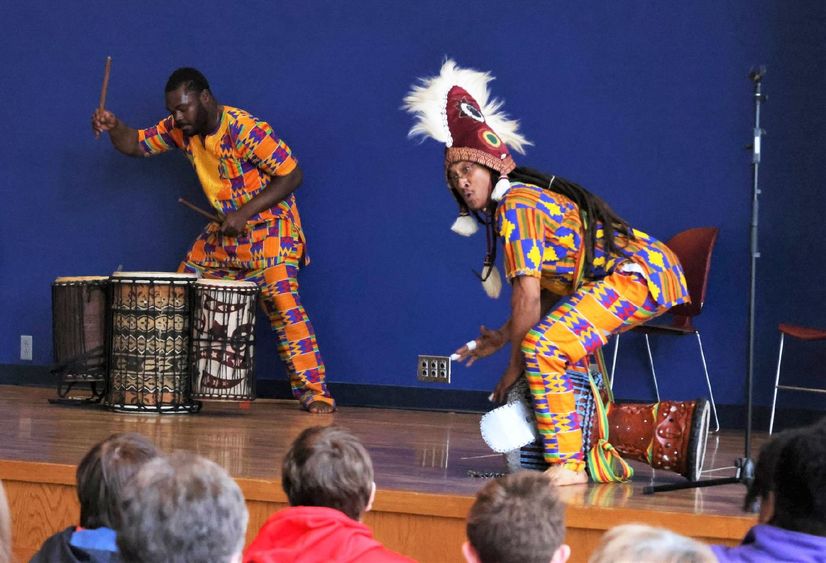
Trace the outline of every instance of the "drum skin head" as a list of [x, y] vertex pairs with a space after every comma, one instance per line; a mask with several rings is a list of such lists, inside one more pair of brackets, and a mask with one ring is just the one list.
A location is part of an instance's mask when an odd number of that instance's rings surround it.
[[122, 271], [112, 273], [112, 278], [139, 279], [170, 279], [193, 280], [198, 278], [197, 274], [191, 273], [165, 272], [147, 272], [143, 271], [133, 272], [127, 272]]
[[503, 453], [518, 449], [535, 441], [537, 436], [533, 420], [533, 414], [522, 401], [514, 401], [493, 410], [484, 415], [480, 422], [480, 429], [484, 441], [494, 452]]
[[64, 277], [57, 277], [53, 283], [58, 284], [74, 283], [83, 282], [103, 282], [109, 280], [108, 276], [68, 276]]
[[686, 472], [683, 474], [689, 481], [696, 481], [700, 479], [704, 462], [707, 445], [707, 441], [710, 428], [710, 405], [707, 399], [703, 398], [696, 399], [696, 404], [691, 423], [691, 436], [688, 447], [688, 459]]
[[203, 286], [221, 288], [257, 288], [258, 286], [254, 282], [248, 281], [229, 280], [219, 279], [212, 279], [202, 278], [195, 282], [197, 286]]

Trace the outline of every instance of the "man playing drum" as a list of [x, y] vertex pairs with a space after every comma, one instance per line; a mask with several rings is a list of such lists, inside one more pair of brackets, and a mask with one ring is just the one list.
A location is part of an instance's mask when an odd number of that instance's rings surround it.
[[205, 77], [194, 68], [180, 68], [171, 74], [165, 88], [166, 107], [170, 115], [152, 127], [137, 130], [129, 127], [110, 111], [100, 108], [91, 116], [94, 133], [107, 132], [116, 149], [126, 155], [138, 157], [153, 156], [176, 148], [183, 151], [193, 166], [207, 197], [222, 221], [207, 224], [179, 267], [179, 271], [198, 273], [206, 278], [254, 281], [261, 289], [262, 303], [276, 335], [278, 352], [289, 374], [293, 394], [308, 412], [324, 414], [335, 411], [335, 402], [326, 388], [324, 366], [312, 324], [299, 299], [297, 276], [299, 266], [310, 262], [304, 251], [305, 241], [294, 193], [302, 180], [302, 173], [288, 145], [276, 135], [269, 124], [238, 108], [218, 104]]
[[486, 226], [488, 247], [481, 278], [489, 295], [496, 297], [502, 285], [495, 264], [496, 238], [501, 237], [505, 253], [506, 276], [512, 284], [511, 316], [498, 331], [482, 328], [481, 336], [456, 352], [461, 359], [471, 363], [511, 343], [511, 359], [492, 396], [499, 403], [524, 371], [530, 388], [538, 430], [542, 437], [549, 476], [558, 485], [587, 482], [580, 421], [575, 409], [574, 391], [565, 369], [605, 344], [609, 336], [632, 328], [689, 299], [682, 269], [675, 255], [665, 245], [621, 220], [602, 200], [572, 182], [516, 165], [508, 148], [521, 152], [528, 142], [518, 131], [518, 124], [500, 112], [501, 101], [489, 98], [487, 87], [491, 75], [457, 67], [453, 61], [446, 60], [439, 76], [421, 81], [405, 99], [405, 107], [419, 119], [410, 134], [431, 137], [446, 144], [445, 169], [447, 182], [460, 207], [460, 216], [452, 230], [467, 236], [477, 229], [471, 213]]

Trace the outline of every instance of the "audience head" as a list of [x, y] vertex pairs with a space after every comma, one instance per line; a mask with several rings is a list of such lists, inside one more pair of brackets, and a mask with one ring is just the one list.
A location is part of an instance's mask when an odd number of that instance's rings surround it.
[[0, 480], [0, 563], [7, 563], [12, 561], [11, 532], [11, 515], [4, 489]]
[[467, 562], [495, 563], [534, 563], [565, 562], [570, 554], [570, 548], [562, 542], [565, 534], [564, 517], [564, 505], [558, 497], [556, 489], [544, 473], [529, 471], [524, 471], [491, 481], [479, 491], [469, 514], [466, 528], [468, 540], [463, 546], [463, 553]]
[[282, 485], [291, 506], [315, 506], [332, 508], [341, 511], [354, 520], [360, 520], [364, 512], [370, 509], [375, 492], [374, 475], [370, 456], [359, 440], [345, 429], [333, 426], [323, 427], [312, 427], [303, 431], [293, 443], [284, 460], [282, 470]]
[[157, 458], [144, 465], [134, 477], [124, 498], [123, 509], [123, 525], [118, 535], [117, 542], [123, 559], [128, 562], [155, 563], [185, 563], [207, 561], [227, 563], [240, 560], [248, 518], [248, 514], [242, 493], [233, 479], [218, 464], [191, 453], [177, 452], [169, 456]]
[[784, 529], [819, 536], [826, 536], [826, 424], [822, 423], [797, 431], [786, 439], [779, 454], [773, 473], [773, 489], [769, 496], [771, 506], [769, 523]]
[[106, 527], [119, 530], [120, 518], [120, 505], [123, 493], [129, 480], [144, 464], [160, 455], [159, 451], [151, 441], [137, 433], [119, 433], [111, 436], [93, 446], [80, 462], [76, 473], [77, 493], [80, 505], [80, 525], [84, 528], [93, 528]]
[[716, 563], [717, 559], [708, 546], [695, 540], [664, 529], [638, 524], [628, 524], [615, 527], [604, 534], [597, 548], [589, 559], [589, 563], [641, 563], [646, 562], [669, 563]]
[[771, 516], [765, 513], [769, 507], [768, 497], [774, 488], [774, 473], [780, 453], [787, 442], [798, 430], [788, 430], [775, 435], [761, 447], [755, 467], [754, 478], [747, 491], [743, 509], [748, 512], [760, 512], [759, 521], [765, 524]]

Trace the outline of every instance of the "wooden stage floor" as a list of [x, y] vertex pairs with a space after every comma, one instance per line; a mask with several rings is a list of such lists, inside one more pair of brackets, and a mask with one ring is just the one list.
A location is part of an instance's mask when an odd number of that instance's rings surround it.
[[[51, 389], [0, 385], [0, 420], [5, 438], [0, 443], [0, 477], [6, 487], [13, 513], [15, 552], [25, 561], [48, 535], [78, 520], [73, 484], [76, 465], [91, 445], [115, 432], [135, 431], [147, 436], [165, 451], [190, 450], [209, 458], [226, 468], [242, 487], [250, 509], [249, 541], [269, 514], [287, 504], [280, 486], [280, 463], [291, 442], [306, 426], [336, 424], [348, 428], [364, 442], [374, 461], [378, 493], [373, 512], [365, 519], [379, 539], [391, 548], [423, 561], [461, 561], [460, 546], [464, 536], [464, 518], [483, 479], [470, 477], [468, 472], [493, 472], [505, 470], [500, 455], [491, 456], [478, 431], [479, 415], [454, 413], [343, 407], [334, 415], [308, 415], [292, 401], [259, 400], [243, 406], [232, 403], [209, 403], [196, 415], [145, 415], [114, 413], [107, 410], [55, 405], [47, 403], [55, 394]], [[584, 561], [604, 530], [620, 523], [634, 521], [663, 526], [710, 542], [734, 544], [754, 522], [754, 517], [740, 512], [744, 486], [728, 485], [643, 496], [643, 485], [683, 481], [682, 477], [632, 462], [637, 472], [631, 484], [569, 486], [561, 489], [567, 508], [568, 543], [573, 546], [573, 561]], [[742, 436], [736, 432], [710, 436], [705, 466], [706, 477], [733, 476], [733, 460], [742, 455]], [[766, 437], [760, 436], [754, 440], [758, 446]]]

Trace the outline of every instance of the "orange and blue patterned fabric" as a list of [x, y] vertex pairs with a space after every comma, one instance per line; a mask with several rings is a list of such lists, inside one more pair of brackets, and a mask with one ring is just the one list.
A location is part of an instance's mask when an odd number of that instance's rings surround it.
[[543, 440], [545, 460], [550, 464], [563, 464], [566, 468], [578, 471], [585, 468], [581, 423], [576, 407], [573, 385], [566, 372], [569, 366], [601, 348], [611, 334], [627, 330], [656, 316], [669, 309], [654, 302], [643, 274], [615, 272], [599, 280], [585, 282], [577, 291], [561, 300], [523, 339], [522, 350], [525, 360], [525, 372], [533, 400], [538, 430]]
[[220, 232], [220, 226], [214, 222], [208, 223], [196, 239], [185, 259], [207, 267], [221, 268], [260, 269], [274, 266], [294, 258], [299, 261], [304, 257], [304, 264], [308, 263], [304, 250], [304, 242], [294, 223], [284, 220], [248, 225], [247, 230], [236, 236], [226, 235]]
[[[251, 217], [244, 232], [236, 236], [224, 235], [216, 222], [209, 222], [199, 235], [178, 270], [199, 273], [206, 278], [254, 281], [261, 289], [261, 302], [276, 336], [278, 352], [289, 376], [293, 395], [306, 407], [317, 401], [336, 406], [325, 384], [325, 368], [313, 326], [300, 300], [297, 277], [299, 265], [309, 263], [305, 250], [305, 241], [295, 198], [292, 194], [277, 205]], [[203, 138], [185, 136], [170, 115], [154, 126], [138, 131], [139, 144], [148, 157], [177, 148], [182, 150], [194, 168], [207, 197], [215, 209], [224, 214], [238, 209], [268, 186], [273, 176], [284, 176], [296, 169], [297, 162], [287, 144], [276, 135], [270, 125], [240, 109], [223, 105], [220, 125], [214, 133]]]
[[[578, 207], [568, 198], [537, 186], [514, 182], [497, 208], [497, 230], [503, 241], [505, 252], [505, 274], [510, 279], [524, 275], [539, 278], [543, 288], [561, 296], [574, 292], [577, 264], [584, 252], [582, 223]], [[667, 246], [643, 232], [634, 229], [635, 239], [617, 236], [616, 241], [623, 250], [625, 256], [608, 256], [601, 243], [603, 228], [601, 224], [596, 227], [597, 237], [593, 268], [584, 270], [584, 278], [594, 280], [604, 277], [624, 263], [630, 262], [638, 265], [646, 279], [652, 296], [658, 304], [669, 307], [687, 302], [689, 295], [682, 269], [677, 258]]]
[[525, 336], [522, 347], [537, 426], [543, 441], [545, 461], [576, 471], [585, 469], [581, 423], [577, 414], [572, 383], [566, 373], [568, 367], [603, 346], [610, 335], [627, 330], [665, 312], [671, 307], [690, 300], [681, 266], [674, 253], [662, 243], [642, 232], [634, 230], [635, 238], [617, 237], [623, 256], [607, 255], [602, 244], [603, 226], [598, 224], [593, 264], [579, 270], [584, 254], [584, 231], [579, 208], [568, 198], [533, 185], [514, 183], [496, 209], [497, 231], [503, 241], [505, 252], [505, 273], [509, 280], [523, 275], [538, 278], [542, 289], [564, 297]]
[[[182, 150], [194, 168], [207, 197], [215, 209], [224, 214], [238, 209], [267, 187], [272, 177], [288, 175], [296, 168], [297, 162], [287, 144], [276, 135], [270, 125], [242, 110], [223, 105], [221, 121], [217, 130], [203, 139], [198, 136], [188, 137], [176, 126], [171, 115], [154, 126], [138, 130], [139, 145], [147, 155], [151, 156], [177, 148]], [[277, 205], [252, 216], [248, 223], [248, 230], [237, 237], [222, 235], [214, 223], [208, 224], [199, 236], [187, 259], [209, 267], [247, 267], [261, 269], [281, 263], [285, 250], [278, 238], [288, 235], [282, 244], [289, 245], [295, 236], [304, 243], [304, 236], [294, 194], [292, 194]], [[310, 263], [308, 257], [304, 256], [304, 264]]]

